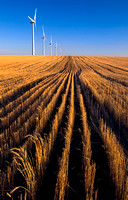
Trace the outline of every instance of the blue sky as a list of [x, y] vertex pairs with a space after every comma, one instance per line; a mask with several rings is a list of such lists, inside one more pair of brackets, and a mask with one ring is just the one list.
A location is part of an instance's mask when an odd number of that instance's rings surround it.
[[[20, 54], [31, 55], [31, 51], [32, 29], [28, 15], [33, 18], [36, 7], [37, 9], [37, 31], [35, 31], [35, 40], [36, 54], [39, 55], [42, 53], [42, 25], [44, 26], [47, 39], [50, 40], [52, 34], [54, 45], [57, 40], [58, 48], [61, 48], [63, 55], [78, 55], [111, 56], [128, 56], [128, 0], [59, 0], [30, 0], [32, 1], [24, 0], [0, 0], [0, 28], [0, 54]], [[49, 54], [49, 40], [46, 43], [46, 54]], [[55, 44], [53, 47], [53, 52], [55, 52]]]

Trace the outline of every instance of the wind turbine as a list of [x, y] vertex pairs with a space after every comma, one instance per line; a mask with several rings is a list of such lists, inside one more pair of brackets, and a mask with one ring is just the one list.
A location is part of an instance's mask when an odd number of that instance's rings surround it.
[[46, 39], [44, 29], [42, 25], [43, 34], [43, 38], [42, 36], [43, 42], [43, 55], [45, 55], [45, 41]]
[[51, 36], [50, 48], [50, 54], [52, 57], [52, 45], [53, 45], [52, 41], [52, 37]]
[[57, 55], [57, 41], [56, 43], [55, 49], [56, 51], [56, 57]]
[[28, 18], [32, 21], [30, 22], [32, 25], [32, 55], [35, 55], [35, 50], [34, 37], [34, 24], [36, 29], [36, 15], [37, 9], [35, 9], [35, 11], [34, 20], [28, 16]]

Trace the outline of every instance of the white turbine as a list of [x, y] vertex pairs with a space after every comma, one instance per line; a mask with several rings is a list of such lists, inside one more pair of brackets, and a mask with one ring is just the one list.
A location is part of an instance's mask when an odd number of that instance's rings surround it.
[[52, 57], [52, 45], [53, 45], [52, 41], [52, 37], [51, 36], [50, 48], [50, 54]]
[[57, 41], [56, 43], [55, 49], [56, 51], [56, 57], [57, 55]]
[[42, 25], [43, 34], [43, 38], [42, 36], [43, 42], [43, 55], [45, 55], [45, 41], [46, 39], [44, 29]]
[[35, 11], [34, 20], [28, 16], [28, 18], [32, 21], [30, 22], [32, 25], [32, 55], [35, 55], [35, 50], [34, 37], [34, 24], [36, 29], [36, 15], [37, 9], [35, 9]]

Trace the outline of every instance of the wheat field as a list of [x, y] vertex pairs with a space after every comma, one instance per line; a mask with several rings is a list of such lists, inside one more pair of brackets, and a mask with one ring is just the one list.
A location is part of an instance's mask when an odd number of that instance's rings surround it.
[[98, 200], [128, 200], [128, 57], [106, 57], [72, 56], [0, 56], [0, 200], [6, 200], [10, 199], [17, 200]]

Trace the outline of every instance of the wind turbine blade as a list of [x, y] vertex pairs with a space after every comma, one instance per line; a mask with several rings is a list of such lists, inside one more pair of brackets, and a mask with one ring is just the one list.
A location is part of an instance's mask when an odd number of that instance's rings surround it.
[[43, 35], [45, 37], [44, 27], [42, 25]]
[[34, 22], [34, 20], [28, 16], [29, 19], [33, 22]]
[[35, 10], [34, 21], [36, 21], [36, 19], [37, 7]]

